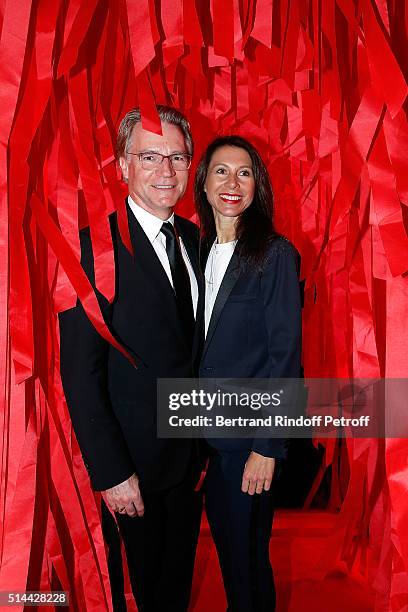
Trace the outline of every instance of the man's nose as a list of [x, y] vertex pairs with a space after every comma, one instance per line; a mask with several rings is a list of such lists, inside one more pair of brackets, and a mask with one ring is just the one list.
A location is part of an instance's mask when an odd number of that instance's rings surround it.
[[161, 176], [165, 177], [174, 176], [175, 172], [171, 162], [169, 158], [165, 157], [156, 172]]

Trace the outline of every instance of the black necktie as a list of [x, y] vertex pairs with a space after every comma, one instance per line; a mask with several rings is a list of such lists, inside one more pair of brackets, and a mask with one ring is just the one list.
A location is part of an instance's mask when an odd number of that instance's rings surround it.
[[191, 293], [191, 288], [189, 275], [183, 258], [178, 240], [173, 225], [169, 222], [162, 224], [161, 232], [166, 236], [166, 250], [170, 266], [177, 303], [180, 314], [183, 327], [189, 342], [192, 343], [194, 328], [194, 317]]

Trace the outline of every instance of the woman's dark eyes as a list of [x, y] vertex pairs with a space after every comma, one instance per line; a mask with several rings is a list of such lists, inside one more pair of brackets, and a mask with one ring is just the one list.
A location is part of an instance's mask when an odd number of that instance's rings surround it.
[[[246, 170], [244, 170], [239, 173], [242, 176], [248, 177], [251, 176], [250, 171]], [[217, 170], [216, 168], [216, 173], [219, 174], [225, 174], [226, 172], [227, 171], [223, 168], [218, 168]]]

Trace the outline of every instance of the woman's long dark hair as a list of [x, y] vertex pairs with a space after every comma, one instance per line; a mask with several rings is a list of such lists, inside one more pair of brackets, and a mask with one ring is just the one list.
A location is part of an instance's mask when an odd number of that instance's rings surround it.
[[200, 161], [195, 175], [194, 190], [195, 205], [200, 222], [201, 237], [209, 241], [215, 240], [216, 230], [213, 212], [211, 206], [208, 201], [204, 189], [209, 166], [216, 150], [224, 146], [231, 146], [243, 149], [249, 154], [252, 162], [252, 167], [255, 183], [255, 189], [253, 201], [243, 212], [238, 219], [236, 227], [236, 237], [238, 241], [236, 249], [241, 261], [257, 266], [262, 266], [270, 239], [276, 235], [273, 224], [273, 192], [267, 169], [256, 148], [248, 140], [236, 135], [217, 137], [209, 144]]

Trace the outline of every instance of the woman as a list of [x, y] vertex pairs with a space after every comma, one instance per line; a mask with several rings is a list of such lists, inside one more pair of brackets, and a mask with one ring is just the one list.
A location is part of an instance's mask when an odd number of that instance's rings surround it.
[[[200, 162], [195, 179], [195, 198], [203, 239], [203, 267], [205, 271], [205, 340], [200, 366], [200, 376], [212, 378], [265, 378], [298, 377], [300, 368], [301, 316], [296, 251], [289, 242], [274, 231], [272, 215], [273, 194], [267, 170], [258, 152], [247, 140], [237, 136], [219, 137], [209, 145]], [[285, 457], [285, 441], [274, 439], [248, 439], [208, 440], [212, 447], [206, 481], [206, 510], [219, 558], [230, 612], [272, 612], [275, 607], [275, 593], [269, 551], [273, 512], [272, 483], [276, 460]]]

